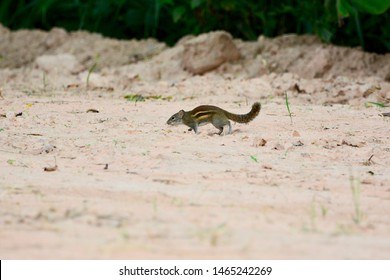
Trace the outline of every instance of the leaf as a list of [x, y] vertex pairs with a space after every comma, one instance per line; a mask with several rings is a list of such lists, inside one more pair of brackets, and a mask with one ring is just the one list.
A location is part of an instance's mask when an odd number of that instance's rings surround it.
[[97, 61], [94, 62], [94, 63], [88, 71], [87, 77], [86, 80], [86, 86], [88, 89], [89, 85], [89, 81], [91, 73], [94, 72], [94, 71], [97, 66]]
[[350, 10], [351, 12], [352, 8], [349, 4], [347, 0], [337, 0], [336, 6], [339, 17], [348, 17], [350, 14]]
[[384, 13], [390, 6], [390, 0], [369, 0], [371, 1], [363, 0], [337, 0], [336, 6], [339, 17], [347, 17], [356, 9], [361, 12], [363, 12], [377, 15], [380, 14]]
[[185, 12], [185, 7], [183, 6], [180, 6], [176, 7], [173, 11], [172, 15], [174, 23], [176, 23], [181, 19]]
[[191, 9], [195, 9], [201, 5], [204, 1], [205, 0], [191, 0]]
[[355, 6], [359, 11], [377, 15], [380, 14], [384, 13], [390, 6], [390, 0], [349, 0], [351, 3], [351, 5]]
[[250, 156], [250, 157], [253, 161], [258, 162], [257, 157], [253, 155]]

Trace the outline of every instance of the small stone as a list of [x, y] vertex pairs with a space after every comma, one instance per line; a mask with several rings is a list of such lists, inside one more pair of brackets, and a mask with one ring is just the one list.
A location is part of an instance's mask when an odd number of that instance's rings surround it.
[[300, 133], [298, 131], [294, 130], [292, 135], [294, 136], [292, 137], [300, 137]]
[[44, 143], [42, 147], [41, 146], [40, 154], [47, 154], [53, 152], [56, 148], [56, 146], [50, 143]]
[[371, 178], [366, 178], [362, 180], [361, 183], [364, 184], [369, 185], [373, 185], [374, 184], [374, 180]]
[[265, 139], [261, 138], [255, 138], [253, 144], [254, 147], [262, 147], [266, 145], [267, 141]]
[[272, 166], [264, 164], [262, 167], [263, 169], [272, 170], [273, 169]]
[[357, 148], [363, 147], [366, 143], [363, 141], [359, 141], [350, 137], [349, 138], [343, 139], [341, 145], [345, 145], [353, 147], [359, 147]]
[[226, 62], [234, 61], [239, 59], [241, 55], [233, 40], [232, 36], [228, 33], [224, 31], [218, 31], [205, 34], [202, 34], [192, 39], [187, 40], [183, 43], [184, 47], [184, 51], [182, 63], [183, 68], [193, 74], [203, 74], [216, 68]]
[[277, 150], [284, 150], [285, 149], [283, 145], [279, 144], [275, 145], [276, 146], [272, 149]]
[[299, 141], [293, 143], [293, 146], [299, 147], [297, 146], [303, 146], [304, 145], [302, 141], [299, 140]]

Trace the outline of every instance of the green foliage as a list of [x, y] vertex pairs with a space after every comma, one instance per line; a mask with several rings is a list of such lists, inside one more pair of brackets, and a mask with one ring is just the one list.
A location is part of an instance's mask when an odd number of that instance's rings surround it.
[[141, 96], [143, 95], [135, 94], [129, 94], [123, 97], [125, 98], [125, 99], [129, 101], [138, 102], [143, 102], [145, 101], [145, 97]]
[[250, 157], [253, 161], [257, 163], [258, 161], [256, 156], [252, 155]]
[[376, 15], [384, 13], [390, 6], [390, 0], [369, 0], [371, 1], [363, 0], [337, 0], [337, 7], [339, 15], [343, 16], [344, 17], [348, 16], [352, 12], [350, 11], [356, 10], [362, 12], [373, 14], [377, 14]]
[[388, 107], [390, 106], [383, 103], [375, 102], [366, 102], [366, 106], [374, 105], [375, 106], [382, 108]]
[[[352, 16], [355, 24], [356, 29], [356, 33], [359, 39], [359, 44], [365, 49], [365, 41], [363, 32], [362, 27], [362, 23], [359, 16], [360, 12], [364, 13], [375, 14], [375, 15], [384, 13], [390, 6], [390, 0], [373, 0], [369, 1], [363, 0], [337, 0], [337, 10], [339, 19], [346, 17]], [[389, 52], [389, 41], [383, 43]]]
[[125, 95], [124, 98], [129, 101], [142, 102], [143, 102], [146, 100], [159, 100], [168, 101], [172, 100], [172, 96], [166, 96], [164, 97], [160, 95], [155, 95], [147, 96], [145, 97], [139, 94], [127, 94], [129, 95]]
[[265, 0], [221, 0], [217, 1], [207, 0], [0, 0], [0, 22], [11, 29], [32, 28], [50, 29], [54, 26], [62, 27], [68, 30], [77, 30], [82, 29], [101, 33], [107, 36], [119, 38], [138, 38], [155, 37], [172, 45], [181, 37], [190, 34], [197, 34], [214, 30], [226, 30], [234, 36], [248, 40], [255, 40], [261, 34], [270, 37], [288, 33], [307, 34], [316, 34], [325, 41], [343, 45], [355, 46], [360, 45], [370, 51], [383, 52], [390, 51], [390, 14], [388, 9], [390, 5], [390, 0], [281, 0], [277, 1]]

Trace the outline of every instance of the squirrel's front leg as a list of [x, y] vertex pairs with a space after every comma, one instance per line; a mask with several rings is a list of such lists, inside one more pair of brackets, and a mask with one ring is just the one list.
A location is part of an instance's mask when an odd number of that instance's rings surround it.
[[198, 126], [195, 122], [195, 124], [188, 126], [190, 127], [189, 131], [193, 130], [195, 133], [196, 134], [198, 134]]

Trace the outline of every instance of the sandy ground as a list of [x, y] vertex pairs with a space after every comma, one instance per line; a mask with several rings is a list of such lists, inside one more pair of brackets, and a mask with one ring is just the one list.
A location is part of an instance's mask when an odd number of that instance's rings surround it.
[[[366, 68], [352, 67], [343, 76], [338, 73], [356, 61], [356, 55], [339, 67], [330, 67], [317, 60], [321, 74], [311, 77], [312, 71], [290, 64], [288, 70], [252, 68], [249, 56], [200, 76], [185, 72], [175, 60], [179, 46], [171, 48], [160, 46], [159, 53], [120, 65], [101, 65], [98, 71], [91, 74], [87, 89], [85, 81], [90, 61], [79, 59], [76, 73], [54, 64], [52, 72], [34, 59], [18, 61], [18, 65], [4, 65], [0, 72], [0, 259], [259, 259], [390, 259], [390, 118], [382, 116], [390, 109], [367, 105], [370, 101], [387, 103], [390, 98], [387, 65], [382, 63], [388, 56], [379, 57], [356, 50], [323, 45], [318, 42], [304, 46], [301, 37], [296, 37], [296, 48], [306, 54], [311, 45], [315, 54], [321, 49], [328, 54], [351, 52], [365, 58]], [[211, 125], [201, 127], [198, 136], [184, 126], [169, 127], [165, 120], [180, 109], [189, 110], [201, 104], [213, 104], [235, 113], [246, 113], [254, 101], [262, 102], [261, 114], [250, 124], [233, 124], [232, 135], [218, 136]], [[270, 53], [285, 40], [278, 38], [265, 42], [265, 48], [259, 49], [262, 59], [273, 59]], [[289, 55], [299, 56], [291, 47], [278, 51], [281, 66]], [[111, 47], [119, 42], [95, 36], [101, 51], [104, 40]], [[137, 102], [126, 100], [123, 96], [140, 94], [147, 100]], [[287, 112], [284, 93], [288, 94], [292, 118]], [[39, 31], [23, 31], [31, 34], [48, 35]], [[8, 34], [17, 37], [19, 33], [2, 30]], [[65, 46], [63, 41], [53, 54]], [[134, 44], [152, 44], [150, 40]]]

